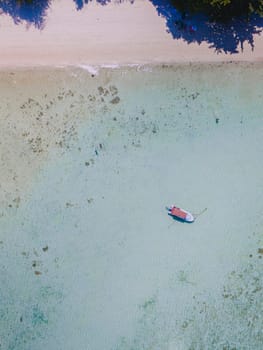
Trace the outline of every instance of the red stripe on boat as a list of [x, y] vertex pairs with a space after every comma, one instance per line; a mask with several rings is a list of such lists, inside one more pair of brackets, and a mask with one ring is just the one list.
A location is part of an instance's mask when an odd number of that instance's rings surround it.
[[172, 216], [175, 216], [184, 220], [186, 220], [187, 214], [187, 213], [183, 211], [179, 208], [175, 207], [172, 207], [170, 212]]

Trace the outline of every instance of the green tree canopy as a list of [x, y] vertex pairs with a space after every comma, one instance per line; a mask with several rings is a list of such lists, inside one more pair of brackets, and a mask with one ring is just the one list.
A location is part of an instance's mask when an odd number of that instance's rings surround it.
[[253, 14], [263, 15], [263, 0], [171, 0], [174, 6], [183, 12], [190, 12], [194, 13], [199, 12], [203, 12], [209, 15], [214, 18], [223, 20], [232, 18], [232, 17], [244, 15], [248, 17]]

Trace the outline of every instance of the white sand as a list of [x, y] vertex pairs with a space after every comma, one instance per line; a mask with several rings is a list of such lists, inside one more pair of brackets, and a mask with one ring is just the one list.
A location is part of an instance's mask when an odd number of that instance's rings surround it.
[[174, 40], [171, 35], [167, 33], [165, 19], [159, 16], [155, 8], [148, 0], [136, 0], [134, 4], [127, 2], [121, 4], [111, 3], [106, 6], [101, 6], [94, 3], [89, 3], [80, 11], [76, 11], [74, 2], [54, 0], [49, 11], [44, 29], [40, 31], [34, 27], [26, 28], [26, 24], [15, 25], [10, 17], [1, 15], [0, 48], [0, 67], [13, 66], [66, 65], [91, 64], [122, 64], [160, 62], [205, 61], [250, 60], [254, 61], [263, 60], [263, 36], [254, 35], [255, 47], [253, 52], [250, 46], [246, 43], [243, 52], [239, 48], [239, 53], [231, 55], [222, 53], [218, 54], [205, 43], [199, 44], [188, 44], [182, 40]]

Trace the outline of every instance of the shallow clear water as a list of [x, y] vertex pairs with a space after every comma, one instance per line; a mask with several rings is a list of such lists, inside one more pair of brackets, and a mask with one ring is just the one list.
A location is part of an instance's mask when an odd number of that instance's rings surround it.
[[[263, 240], [262, 217], [263, 208], [262, 193], [263, 180], [262, 155], [263, 65], [259, 64], [237, 64], [189, 65], [101, 69], [96, 77], [81, 69], [42, 70], [1, 72], [1, 175], [0, 242], [1, 260], [0, 289], [0, 341], [2, 349], [73, 349], [146, 350], [233, 349], [262, 349], [262, 270]], [[173, 203], [196, 214], [206, 209], [193, 224], [184, 224], [171, 220], [164, 207]]]

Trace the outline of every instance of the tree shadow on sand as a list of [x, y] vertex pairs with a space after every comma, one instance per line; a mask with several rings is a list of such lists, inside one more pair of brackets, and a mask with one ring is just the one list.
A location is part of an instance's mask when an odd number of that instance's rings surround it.
[[[78, 10], [80, 10], [85, 6], [83, 5], [90, 3], [88, 2], [92, 2], [92, 0], [72, 0], [75, 2], [77, 11]], [[96, 4], [97, 3], [103, 6], [109, 4], [111, 2], [113, 2], [112, 0], [96, 0]], [[118, 4], [120, 4], [126, 1], [131, 2], [129, 3], [134, 3], [135, 0], [114, 0], [114, 4], [115, 3]]]
[[[234, 54], [243, 51], [244, 43], [248, 43], [253, 51], [254, 47], [254, 35], [260, 35], [263, 29], [263, 19], [258, 16], [251, 16], [248, 22], [245, 18], [237, 18], [227, 23], [221, 23], [209, 21], [208, 17], [200, 15], [188, 16], [179, 12], [168, 0], [149, 0], [155, 8], [159, 16], [165, 17], [166, 22], [167, 32], [175, 39], [181, 39], [189, 44], [194, 43], [200, 44], [204, 42], [208, 44], [211, 49], [218, 53], [227, 53]], [[15, 24], [19, 24], [25, 21], [27, 26], [33, 25], [39, 29], [45, 28], [45, 20], [47, 16], [47, 11], [53, 1], [51, 0], [2, 0], [0, 3], [0, 14], [6, 13], [12, 17]], [[99, 4], [103, 6], [112, 2], [120, 4], [125, 1], [132, 3], [137, 0], [94, 0]], [[73, 0], [76, 10], [83, 10], [81, 9], [92, 0]]]
[[2, 0], [0, 3], [0, 14], [6, 14], [12, 17], [15, 24], [19, 24], [22, 22], [26, 22], [27, 26], [33, 25], [39, 29], [43, 29], [45, 22], [46, 12], [50, 5], [51, 0], [39, 0], [31, 1], [19, 0], [21, 1], [15, 0]]
[[167, 1], [163, 0], [150, 0], [156, 9], [159, 16], [165, 17], [167, 29], [174, 39], [182, 39], [189, 44], [194, 43], [200, 44], [204, 42], [208, 44], [211, 49], [218, 53], [228, 53], [233, 54], [243, 51], [244, 45], [247, 42], [253, 51], [254, 48], [254, 35], [260, 35], [263, 29], [263, 18], [256, 15], [251, 16], [249, 20], [245, 18], [237, 18], [233, 19], [227, 23], [213, 22], [209, 20], [209, 18], [203, 15], [191, 15], [183, 14], [176, 10], [174, 6]]
[[[47, 9], [52, 5], [53, 0], [2, 0], [0, 3], [0, 14], [6, 14], [12, 17], [15, 24], [20, 24], [24, 21], [29, 28], [32, 25], [41, 30], [45, 27], [45, 20], [47, 16]], [[92, 0], [72, 0], [75, 4], [77, 10], [83, 9], [84, 5], [88, 4]], [[99, 4], [103, 6], [111, 2], [111, 0], [94, 0]], [[125, 0], [115, 0], [114, 3], [121, 3]], [[135, 0], [128, 0], [132, 3]]]

